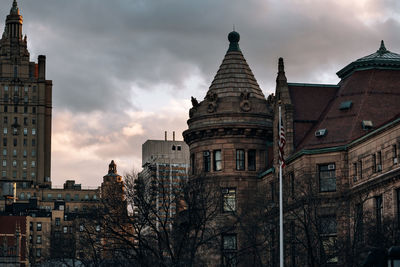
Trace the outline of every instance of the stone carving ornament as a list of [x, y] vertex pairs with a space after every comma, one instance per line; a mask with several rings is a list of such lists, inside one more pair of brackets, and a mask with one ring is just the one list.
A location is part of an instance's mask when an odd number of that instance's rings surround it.
[[251, 107], [249, 99], [250, 95], [250, 93], [246, 91], [244, 92], [242, 92], [240, 98], [241, 98], [240, 107], [242, 111], [247, 112], [251, 110]]

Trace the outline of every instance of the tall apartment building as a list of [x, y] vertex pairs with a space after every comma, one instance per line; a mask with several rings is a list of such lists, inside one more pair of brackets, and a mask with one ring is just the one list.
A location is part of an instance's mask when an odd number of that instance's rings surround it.
[[23, 19], [20, 13], [16, 0], [14, 0], [9, 14], [6, 19], [4, 32], [0, 41], [0, 111], [1, 115], [0, 122], [1, 126], [0, 158], [0, 166], [1, 170], [0, 179], [3, 190], [10, 186], [7, 182], [17, 182], [17, 187], [28, 187], [32, 186], [51, 187], [50, 174], [51, 152], [52, 81], [46, 79], [46, 56], [40, 55], [37, 63], [30, 61], [30, 56], [27, 46], [27, 37], [22, 34]]
[[[167, 134], [165, 134], [165, 140], [147, 140], [142, 146], [142, 164], [143, 170], [139, 175], [145, 183], [148, 190], [152, 186], [157, 185], [152, 189], [158, 191], [155, 195], [154, 204], [166, 218], [172, 218], [176, 213], [176, 198], [187, 180], [187, 175], [189, 167], [189, 149], [184, 141], [175, 141], [175, 132], [174, 135], [173, 140], [167, 140]], [[168, 206], [164, 204], [168, 202]]]

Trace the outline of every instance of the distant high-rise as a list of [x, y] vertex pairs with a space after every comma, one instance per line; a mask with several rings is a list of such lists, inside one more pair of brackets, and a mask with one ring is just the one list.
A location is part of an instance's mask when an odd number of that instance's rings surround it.
[[0, 43], [0, 118], [2, 139], [0, 143], [1, 155], [0, 166], [1, 170], [0, 177], [2, 184], [9, 182], [16, 182], [18, 187], [29, 187], [33, 186], [50, 187], [51, 139], [52, 91], [52, 80], [46, 80], [45, 69], [46, 56], [40, 55], [37, 63], [30, 61], [30, 56], [27, 46], [27, 37], [22, 34], [23, 19], [20, 13], [16, 0], [14, 0], [9, 14], [6, 19], [5, 28]]

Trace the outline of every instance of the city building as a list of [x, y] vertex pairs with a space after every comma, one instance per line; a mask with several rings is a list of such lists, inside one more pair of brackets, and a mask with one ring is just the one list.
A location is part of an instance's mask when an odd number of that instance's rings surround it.
[[[192, 97], [193, 106], [189, 113], [188, 128], [183, 134], [185, 142], [189, 145], [191, 166], [189, 177], [189, 181], [202, 180], [212, 185], [216, 191], [220, 194], [222, 201], [220, 209], [222, 215], [215, 219], [215, 225], [224, 226], [227, 230], [223, 232], [218, 246], [207, 252], [211, 256], [206, 266], [235, 266], [240, 263], [248, 266], [253, 265], [253, 249], [249, 237], [242, 228], [249, 224], [244, 221], [249, 218], [249, 206], [258, 193], [259, 174], [264, 172], [271, 166], [272, 160], [273, 111], [270, 97], [266, 99], [243, 55], [239, 47], [240, 35], [234, 31], [228, 34], [229, 47], [218, 71], [203, 101], [198, 101]], [[239, 217], [242, 225], [237, 225]]]
[[1, 147], [1, 188], [6, 191], [12, 187], [9, 182], [16, 182], [18, 187], [50, 187], [51, 139], [52, 93], [52, 80], [46, 80], [46, 56], [40, 55], [37, 63], [30, 61], [30, 56], [27, 46], [27, 37], [23, 35], [23, 20], [16, 1], [13, 1], [12, 7], [6, 19], [4, 32], [0, 41], [0, 96], [1, 130], [2, 134]]
[[146, 186], [146, 194], [153, 199], [151, 200], [155, 207], [160, 212], [159, 217], [169, 221], [176, 213], [178, 199], [187, 181], [189, 165], [189, 148], [184, 141], [179, 141], [175, 140], [175, 132], [173, 132], [173, 140], [167, 140], [167, 132], [165, 132], [165, 140], [147, 140], [142, 146], [142, 164], [143, 170], [138, 174]]
[[[282, 118], [286, 136], [284, 178], [285, 242], [285, 252], [286, 266], [309, 266], [311, 259], [319, 266], [333, 265], [342, 266], [359, 266], [368, 251], [374, 248], [388, 248], [392, 245], [398, 245], [400, 218], [400, 167], [399, 163], [400, 127], [400, 55], [389, 51], [382, 41], [379, 49], [374, 53], [354, 61], [336, 73], [341, 81], [336, 85], [288, 83], [285, 76], [283, 58], [279, 62], [275, 103], [275, 125], [278, 125], [278, 107], [280, 102], [282, 109]], [[274, 167], [261, 176], [262, 184], [278, 183], [278, 148], [275, 142]], [[278, 249], [271, 250], [269, 259], [278, 259]], [[275, 140], [279, 134], [277, 127], [274, 131]], [[277, 198], [270, 193], [269, 199]]]

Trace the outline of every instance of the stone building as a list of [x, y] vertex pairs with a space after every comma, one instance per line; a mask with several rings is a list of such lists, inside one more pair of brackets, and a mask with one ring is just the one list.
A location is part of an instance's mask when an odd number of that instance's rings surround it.
[[189, 181], [202, 180], [212, 185], [221, 196], [220, 214], [214, 223], [227, 229], [222, 235], [220, 245], [208, 254], [213, 256], [208, 263], [211, 266], [230, 266], [252, 264], [249, 260], [253, 255], [248, 247], [249, 243], [246, 235], [237, 224], [237, 219], [245, 217], [249, 204], [257, 193], [259, 178], [259, 174], [267, 170], [271, 162], [272, 148], [270, 143], [272, 136], [273, 111], [271, 103], [266, 99], [243, 55], [239, 47], [240, 35], [234, 31], [228, 34], [229, 47], [218, 71], [203, 101], [199, 102], [193, 98], [188, 121], [188, 128], [183, 134], [185, 142], [189, 145], [191, 166]]
[[17, 183], [17, 187], [28, 187], [32, 186], [45, 187], [50, 187], [51, 139], [52, 93], [52, 80], [46, 80], [46, 56], [40, 55], [37, 63], [30, 61], [30, 56], [27, 46], [27, 37], [23, 35], [23, 20], [16, 1], [14, 0], [9, 14], [6, 19], [4, 32], [0, 41], [0, 76], [1, 80], [0, 87], [0, 105], [2, 138], [1, 143], [1, 183], [3, 190], [7, 190], [9, 180]]
[[[352, 62], [337, 73], [341, 80], [337, 85], [288, 83], [285, 76], [283, 58], [279, 60], [275, 105], [275, 125], [277, 121], [277, 109], [280, 101], [287, 142], [285, 148], [286, 166], [284, 170], [285, 254], [286, 266], [311, 266], [311, 261], [318, 266], [336, 265], [341, 266], [357, 266], [365, 257], [365, 253], [372, 248], [387, 248], [398, 243], [400, 219], [400, 169], [399, 165], [400, 125], [400, 55], [386, 50], [383, 40], [377, 52]], [[261, 177], [263, 185], [278, 182], [278, 163], [276, 159], [273, 167]], [[272, 249], [267, 257], [277, 265], [278, 250]], [[275, 140], [278, 135], [277, 129], [274, 129]], [[275, 160], [277, 157], [277, 148], [275, 148]], [[275, 199], [271, 192], [269, 199]]]

